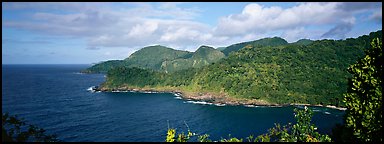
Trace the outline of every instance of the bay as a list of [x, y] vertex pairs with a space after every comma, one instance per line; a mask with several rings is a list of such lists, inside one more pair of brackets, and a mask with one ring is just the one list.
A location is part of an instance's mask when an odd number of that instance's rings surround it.
[[[119, 93], [105, 92], [93, 93], [86, 90], [90, 87], [96, 86], [105, 81], [105, 76], [101, 74], [82, 74], [78, 72], [91, 65], [2, 65], [2, 113], [6, 112], [24, 119], [27, 123], [34, 124], [47, 130], [47, 134], [56, 134], [60, 140], [72, 142], [85, 141], [105, 142], [120, 141], [153, 141], [160, 142], [165, 140], [168, 127], [176, 128], [178, 132], [187, 132], [188, 128], [193, 132], [200, 134], [208, 133], [211, 139], [216, 140], [222, 138], [227, 138], [230, 133], [233, 137], [244, 138], [252, 134], [256, 136], [264, 133], [276, 123], [285, 124], [295, 122], [293, 111], [294, 107], [256, 107], [234, 106], [218, 106], [178, 99], [173, 93], [139, 93], [133, 92]], [[316, 112], [312, 120], [320, 133], [330, 134], [333, 126], [337, 123], [341, 123], [344, 112], [339, 110], [319, 107], [311, 107]]]

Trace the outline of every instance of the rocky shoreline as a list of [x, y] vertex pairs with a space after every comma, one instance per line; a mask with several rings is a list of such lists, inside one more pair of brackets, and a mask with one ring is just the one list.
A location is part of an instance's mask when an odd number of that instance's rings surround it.
[[248, 107], [255, 107], [260, 106], [275, 107], [298, 106], [304, 106], [325, 107], [344, 111], [347, 109], [345, 108], [328, 105], [324, 106], [324, 105], [302, 104], [293, 103], [291, 104], [279, 104], [271, 103], [261, 100], [238, 98], [236, 98], [230, 97], [224, 94], [218, 94], [220, 95], [210, 93], [208, 92], [184, 92], [180, 90], [158, 90], [154, 88], [130, 88], [124, 87], [122, 88], [112, 89], [101, 87], [102, 88], [97, 87], [93, 87], [91, 92], [128, 92], [151, 93], [171, 93], [175, 95], [180, 97], [185, 100], [189, 100], [200, 101], [222, 106], [223, 105], [230, 105], [235, 106], [242, 105]]

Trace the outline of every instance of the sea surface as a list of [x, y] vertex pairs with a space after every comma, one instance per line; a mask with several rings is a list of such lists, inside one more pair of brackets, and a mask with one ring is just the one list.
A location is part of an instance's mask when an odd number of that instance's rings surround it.
[[[86, 89], [96, 86], [105, 81], [105, 76], [101, 74], [82, 74], [78, 72], [91, 65], [2, 65], [2, 111], [22, 118], [29, 124], [33, 124], [45, 129], [47, 134], [56, 134], [60, 140], [71, 142], [86, 141], [103, 142], [130, 141], [134, 142], [151, 141], [161, 142], [165, 140], [168, 127], [175, 128], [177, 132], [187, 132], [188, 128], [193, 132], [200, 134], [208, 133], [213, 141], [222, 137], [227, 139], [229, 135], [239, 138], [245, 138], [251, 134], [255, 136], [265, 133], [277, 123], [285, 124], [295, 122], [293, 111], [294, 107], [256, 107], [234, 106], [220, 106], [199, 102], [184, 100], [171, 93], [102, 92], [93, 93]], [[330, 134], [333, 126], [337, 123], [342, 123], [343, 111], [327, 108], [311, 107], [315, 112], [312, 122], [317, 126], [320, 133]]]

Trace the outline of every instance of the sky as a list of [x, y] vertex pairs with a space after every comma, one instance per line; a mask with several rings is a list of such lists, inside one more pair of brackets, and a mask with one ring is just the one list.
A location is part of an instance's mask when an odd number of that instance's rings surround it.
[[290, 42], [294, 42], [300, 39], [310, 39], [314, 40], [355, 38], [382, 29], [382, 2], [311, 2], [307, 3], [299, 2], [176, 2], [119, 2], [115, 3], [99, 2], [86, 3], [64, 2], [38, 3], [19, 2], [15, 3], [2, 2], [2, 64], [91, 64], [109, 60], [124, 59], [134, 52], [144, 47], [154, 45], [161, 45], [180, 50], [195, 51], [199, 46], [204, 45], [215, 47], [223, 47], [240, 42], [256, 40], [267, 37], [280, 37]]

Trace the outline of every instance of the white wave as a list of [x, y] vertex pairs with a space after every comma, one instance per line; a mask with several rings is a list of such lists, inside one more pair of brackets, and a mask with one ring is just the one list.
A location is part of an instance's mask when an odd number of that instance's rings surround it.
[[92, 86], [88, 88], [87, 91], [92, 91], [94, 87], [95, 86]]
[[96, 86], [92, 86], [88, 88], [87, 91], [94, 92], [96, 92]]
[[259, 106], [251, 105], [243, 105], [246, 107], [257, 107]]
[[142, 93], [157, 93], [159, 92], [149, 91], [145, 91]]
[[316, 109], [312, 110], [315, 112], [320, 112], [320, 110]]
[[180, 97], [175, 97], [175, 99], [183, 99]]
[[265, 106], [267, 107], [271, 107], [282, 108], [284, 106], [278, 106], [280, 105], [275, 106], [271, 105], [272, 106]]
[[177, 97], [180, 97], [181, 95], [177, 93], [175, 93], [173, 94]]
[[227, 104], [214, 104], [217, 106], [225, 106]]
[[332, 113], [329, 112], [323, 112], [328, 115]]
[[212, 104], [207, 102], [201, 102], [203, 101], [199, 102], [200, 101], [194, 103], [200, 104], [204, 104], [202, 105], [208, 104]]
[[212, 105], [213, 103], [206, 102], [202, 101], [186, 101], [186, 103], [200, 104], [205, 105]]
[[124, 90], [126, 91], [115, 90], [110, 92], [117, 93], [121, 93], [130, 92], [128, 91]]

